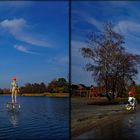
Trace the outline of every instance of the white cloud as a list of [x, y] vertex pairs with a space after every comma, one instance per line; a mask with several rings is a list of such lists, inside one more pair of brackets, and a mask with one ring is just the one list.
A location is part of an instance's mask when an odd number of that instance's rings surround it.
[[108, 1], [108, 4], [111, 4], [112, 6], [119, 7], [127, 6], [131, 3], [127, 1]]
[[[76, 17], [79, 17], [80, 16], [81, 17], [80, 20], [86, 21], [88, 23], [96, 27], [98, 30], [101, 30], [102, 29], [102, 26], [101, 23], [92, 16], [90, 15], [85, 13], [85, 12], [81, 12], [81, 11], [74, 11], [73, 14], [77, 14], [77, 16]], [[73, 19], [74, 20], [74, 22], [72, 22], [73, 24], [78, 22], [78, 19]], [[76, 22], [75, 22], [76, 21]], [[73, 26], [74, 26], [74, 25]]]
[[85, 47], [86, 47], [86, 46], [85, 42], [76, 40], [72, 40], [72, 44], [71, 42], [72, 45], [71, 49], [71, 53], [72, 61], [71, 59], [72, 63], [72, 67], [73, 65], [77, 65], [81, 66], [81, 70], [83, 65], [84, 66], [86, 59], [82, 57], [81, 53], [80, 52], [80, 48]]
[[86, 21], [92, 25], [93, 25], [100, 31], [102, 28], [102, 26], [100, 22], [94, 18], [90, 16], [86, 15], [84, 16], [86, 20]]
[[10, 4], [8, 5], [15, 7], [21, 7], [19, 8], [24, 7], [31, 4], [33, 2], [29, 1], [11, 1], [7, 3]]
[[[128, 49], [132, 50], [132, 47], [133, 45], [133, 49], [139, 50], [138, 48], [140, 41], [140, 23], [138, 23], [131, 21], [119, 21], [114, 28], [115, 31], [122, 34], [125, 38], [125, 43], [126, 41], [127, 47]], [[130, 44], [132, 45], [131, 47]]]
[[49, 63], [54, 64], [67, 64], [68, 66], [69, 60], [69, 56], [68, 55], [66, 56], [60, 56], [54, 57], [48, 60]]
[[90, 85], [93, 84], [94, 81], [93, 80], [90, 73], [84, 70], [85, 65], [91, 61], [88, 59], [83, 58], [83, 56], [81, 54], [79, 49], [83, 47], [86, 47], [86, 43], [82, 41], [78, 40], [72, 40], [71, 55], [72, 59], [71, 62], [72, 60], [71, 64], [72, 62], [71, 67], [71, 73], [72, 77], [71, 75], [72, 82], [73, 84], [82, 83], [86, 85]]
[[1, 1], [0, 4], [0, 6], [3, 6], [1, 7], [6, 6], [10, 6], [12, 8], [24, 8], [24, 7], [32, 4], [32, 1]]
[[44, 47], [50, 47], [50, 45], [44, 36], [42, 35], [37, 34], [37, 33], [35, 34], [28, 31], [27, 30], [29, 27], [29, 25], [27, 24], [25, 19], [19, 18], [21, 19], [15, 19], [9, 20], [7, 19], [1, 22], [0, 21], [0, 26], [6, 29], [8, 29], [8, 30], [10, 33], [11, 34], [17, 39], [26, 43], [37, 46]]
[[136, 33], [134, 32], [139, 33], [140, 33], [140, 23], [138, 23], [130, 21], [122, 21], [118, 22], [118, 23], [114, 28], [115, 31], [125, 33], [123, 34], [133, 33], [131, 32]]
[[15, 32], [13, 31], [21, 29], [26, 25], [26, 21], [24, 19], [20, 18], [21, 19], [17, 19], [9, 20], [7, 19], [1, 22], [0, 24], [2, 27], [7, 28], [12, 32]]
[[38, 56], [38, 53], [30, 51], [24, 46], [22, 45], [14, 45], [14, 48], [21, 52], [31, 54], [37, 54]]
[[63, 63], [68, 64], [69, 62], [69, 57], [67, 56], [63, 56], [65, 57], [61, 57], [59, 60], [59, 62], [65, 64]]

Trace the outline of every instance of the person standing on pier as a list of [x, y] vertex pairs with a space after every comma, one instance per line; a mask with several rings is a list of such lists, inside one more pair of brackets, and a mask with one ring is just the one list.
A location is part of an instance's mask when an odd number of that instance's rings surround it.
[[12, 103], [16, 103], [17, 101], [16, 100], [17, 94], [19, 91], [18, 85], [16, 79], [16, 77], [13, 77], [12, 80], [11, 84], [10, 91], [12, 94]]

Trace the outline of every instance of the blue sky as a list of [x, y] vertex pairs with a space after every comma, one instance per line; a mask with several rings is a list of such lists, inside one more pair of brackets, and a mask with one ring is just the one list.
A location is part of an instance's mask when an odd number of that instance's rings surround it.
[[69, 20], [68, 14], [69, 16], [68, 9], [68, 2], [46, 2], [34, 2], [28, 1], [30, 2], [22, 1], [20, 2], [16, 1], [11, 2], [0, 2], [0, 88], [6, 88], [10, 87], [11, 77], [16, 76], [20, 87], [21, 86], [28, 82], [32, 83], [37, 82], [43, 82], [47, 83], [56, 78], [63, 77], [67, 79], [68, 73], [68, 56], [69, 52], [68, 45], [69, 40], [68, 31], [69, 27], [68, 26]]
[[[86, 72], [83, 68], [88, 61], [88, 60], [83, 58], [79, 52], [79, 48], [86, 46], [85, 42], [87, 33], [91, 31], [97, 32], [102, 31], [103, 27], [102, 25], [107, 22], [112, 22], [114, 25], [114, 30], [119, 33], [125, 36], [125, 42], [124, 46], [128, 52], [129, 52], [140, 55], [140, 13], [140, 2], [136, 1], [135, 2], [125, 1], [95, 1], [74, 2], [73, 0], [72, 5], [72, 46], [71, 50], [72, 58], [72, 83], [76, 84], [78, 83], [82, 83], [89, 86], [89, 85], [94, 84], [95, 81], [91, 77], [90, 73]], [[136, 79], [135, 79], [137, 83], [140, 83], [140, 72]]]

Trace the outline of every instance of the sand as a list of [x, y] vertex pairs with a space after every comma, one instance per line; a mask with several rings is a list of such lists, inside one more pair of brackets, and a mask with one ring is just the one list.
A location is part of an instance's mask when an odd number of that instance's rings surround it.
[[[128, 114], [132, 113], [134, 112], [126, 111], [124, 107], [125, 105], [126, 104], [110, 105], [88, 105], [96, 99], [80, 98], [71, 98], [71, 136], [72, 138], [80, 135], [91, 130], [92, 129], [97, 127], [103, 125], [110, 123], [117, 120], [117, 119], [121, 119], [123, 117]], [[137, 106], [137, 111], [140, 111], [140, 105]]]

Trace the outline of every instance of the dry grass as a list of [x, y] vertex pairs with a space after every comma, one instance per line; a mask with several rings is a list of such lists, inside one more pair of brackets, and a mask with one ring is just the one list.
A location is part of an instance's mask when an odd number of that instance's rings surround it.
[[69, 97], [69, 93], [44, 93], [45, 96], [52, 97]]
[[54, 97], [69, 97], [69, 94], [67, 93], [25, 93], [20, 96], [41, 96]]

